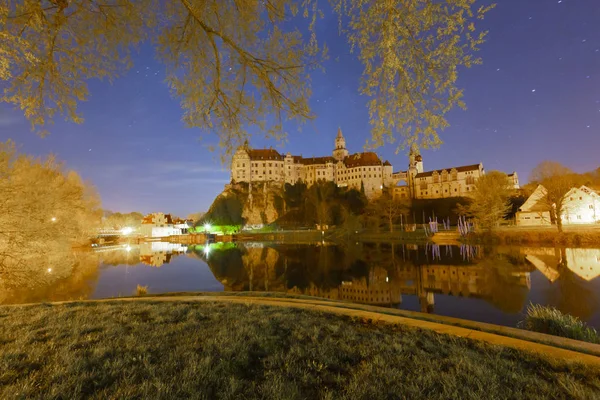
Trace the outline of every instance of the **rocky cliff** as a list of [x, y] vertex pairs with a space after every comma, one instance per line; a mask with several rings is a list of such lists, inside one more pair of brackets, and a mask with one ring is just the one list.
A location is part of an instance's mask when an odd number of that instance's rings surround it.
[[218, 195], [204, 218], [214, 224], [231, 225], [243, 225], [258, 228], [276, 221], [283, 213], [285, 208], [281, 193], [282, 191], [281, 187], [264, 183], [253, 184], [251, 188], [246, 184], [227, 185], [222, 193]]

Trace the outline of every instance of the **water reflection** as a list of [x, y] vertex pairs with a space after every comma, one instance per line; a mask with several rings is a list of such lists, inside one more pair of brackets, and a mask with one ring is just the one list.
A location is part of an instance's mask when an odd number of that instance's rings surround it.
[[519, 312], [525, 303], [530, 284], [530, 265], [506, 254], [494, 254], [480, 259], [481, 249], [477, 248], [429, 245], [424, 248], [409, 246], [377, 244], [356, 245], [345, 248], [334, 246], [318, 246], [308, 249], [304, 246], [231, 245], [211, 249], [208, 256], [203, 249], [194, 249], [196, 255], [206, 261], [218, 280], [222, 282], [226, 291], [272, 291], [307, 295], [367, 304], [395, 306], [402, 303], [404, 294], [415, 296], [419, 299], [420, 311], [434, 312], [436, 294], [485, 299], [506, 312]]
[[521, 252], [526, 255], [526, 259], [536, 267], [552, 284], [545, 291], [545, 299], [547, 304], [555, 306], [562, 311], [586, 320], [598, 310], [598, 301], [596, 293], [587, 283], [597, 278], [600, 273], [600, 249], [544, 248], [522, 248]]
[[315, 296], [373, 305], [397, 307], [511, 325], [516, 323], [529, 302], [551, 305], [600, 326], [597, 293], [600, 288], [600, 249], [509, 248], [466, 246], [375, 244], [327, 245], [292, 245], [257, 243], [220, 243], [207, 246], [194, 246], [150, 241], [139, 245], [117, 245], [61, 254], [49, 252], [32, 255], [26, 268], [0, 269], [0, 303], [17, 303], [95, 298], [133, 294], [137, 284], [149, 285], [151, 293], [184, 290], [220, 290], [220, 284], [225, 291], [268, 291]]

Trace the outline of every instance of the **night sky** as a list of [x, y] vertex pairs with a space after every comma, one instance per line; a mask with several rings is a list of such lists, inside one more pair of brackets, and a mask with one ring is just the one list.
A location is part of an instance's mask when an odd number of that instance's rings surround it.
[[[468, 111], [456, 110], [449, 115], [450, 127], [441, 133], [443, 144], [439, 149], [423, 152], [425, 170], [483, 162], [486, 170], [517, 171], [523, 184], [527, 182], [531, 169], [539, 162], [547, 159], [559, 161], [579, 172], [592, 170], [600, 166], [600, 0], [497, 0], [498, 5], [479, 26], [490, 31], [488, 39], [479, 53], [485, 64], [461, 71], [459, 85], [464, 88]], [[58, 122], [50, 127], [51, 135], [43, 139], [31, 132], [21, 112], [0, 104], [0, 141], [13, 138], [24, 152], [39, 155], [54, 153], [98, 188], [105, 209], [116, 211], [169, 212], [182, 216], [207, 209], [229, 179], [229, 172], [220, 164], [219, 156], [206, 148], [215, 141], [197, 129], [187, 129], [181, 121], [182, 112], [177, 99], [172, 98], [164, 81], [164, 68], [155, 61], [152, 47], [141, 48], [132, 70], [113, 83], [90, 81], [90, 99], [79, 106], [86, 121], [79, 125]], [[336, 16], [328, 16], [320, 22], [320, 37], [331, 49], [325, 73], [314, 72], [312, 106], [317, 118], [299, 131], [294, 125], [287, 125], [290, 135], [284, 147], [255, 137], [250, 143], [254, 147], [272, 146], [281, 151], [307, 156], [330, 155], [338, 126], [343, 130], [350, 152], [361, 151], [370, 131], [365, 97], [358, 95], [358, 81], [363, 67], [350, 52], [345, 39], [338, 36]], [[407, 153], [394, 154], [396, 145], [389, 145], [376, 151], [392, 163], [395, 171], [407, 169]]]

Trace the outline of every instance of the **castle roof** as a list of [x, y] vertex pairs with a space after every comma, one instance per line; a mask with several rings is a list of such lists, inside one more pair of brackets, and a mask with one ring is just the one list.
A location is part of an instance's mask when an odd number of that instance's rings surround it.
[[419, 173], [415, 176], [416, 178], [427, 177], [433, 176], [436, 171], [439, 175], [440, 174], [445, 170], [449, 172], [453, 170], [455, 170], [458, 172], [465, 172], [470, 171], [479, 170], [481, 164], [474, 164], [472, 165], [462, 166], [456, 167], [437, 170], [430, 171]]
[[343, 136], [341, 128], [338, 128], [337, 137], [338, 138], [343, 138]]
[[333, 157], [329, 156], [325, 157], [301, 158], [299, 162], [304, 165], [327, 164], [325, 163], [335, 163], [336, 161]]
[[357, 153], [347, 156], [343, 161], [347, 168], [351, 168], [361, 166], [381, 166], [382, 162], [380, 158], [375, 153], [371, 152], [365, 152], [361, 153]]
[[283, 160], [283, 157], [280, 153], [273, 149], [248, 149], [247, 151], [249, 156], [251, 160]]

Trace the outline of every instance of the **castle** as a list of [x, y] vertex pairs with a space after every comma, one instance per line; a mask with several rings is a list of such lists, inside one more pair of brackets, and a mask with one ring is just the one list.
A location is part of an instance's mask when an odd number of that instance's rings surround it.
[[[413, 147], [410, 152], [408, 170], [394, 173], [393, 168], [389, 161], [383, 161], [376, 153], [368, 152], [349, 154], [342, 131], [338, 129], [332, 156], [305, 158], [288, 153], [283, 155], [273, 149], [251, 149], [247, 143], [236, 151], [232, 159], [231, 174], [232, 183], [244, 182], [249, 183], [294, 184], [300, 180], [309, 186], [319, 181], [331, 181], [342, 187], [362, 190], [369, 199], [381, 194], [384, 188], [390, 189], [395, 198], [430, 199], [463, 196], [469, 196], [474, 189], [474, 184], [485, 172], [482, 163], [439, 170], [423, 172], [423, 160], [417, 149]], [[511, 187], [519, 188], [517, 173], [513, 173], [508, 176]]]

